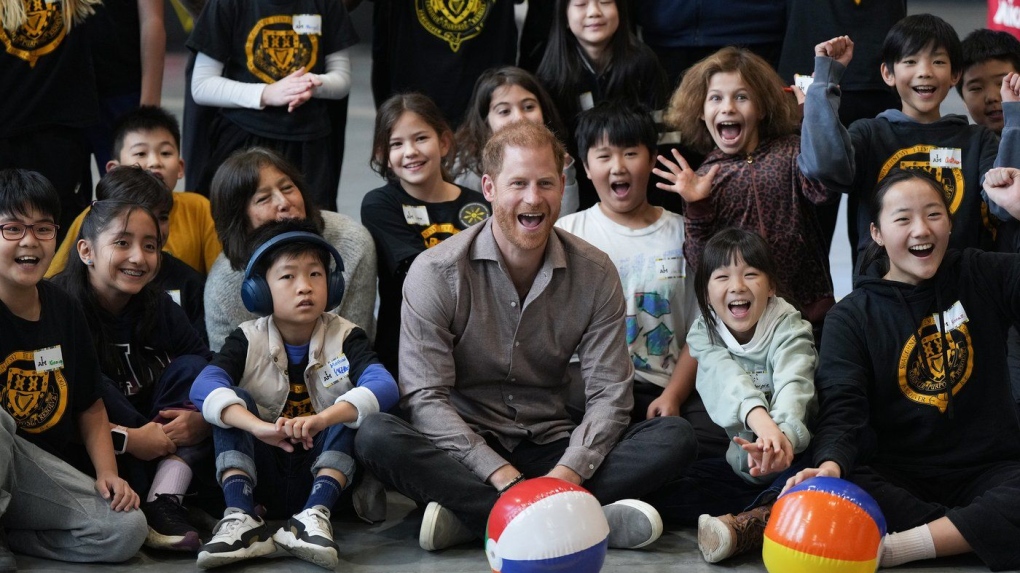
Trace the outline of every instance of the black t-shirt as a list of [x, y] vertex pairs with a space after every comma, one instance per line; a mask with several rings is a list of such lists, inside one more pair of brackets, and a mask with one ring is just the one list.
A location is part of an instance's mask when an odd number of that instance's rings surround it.
[[516, 64], [517, 34], [513, 2], [509, 0], [479, 0], [472, 2], [429, 2], [402, 0], [374, 0], [373, 70], [373, 90], [377, 106], [393, 94], [417, 91], [425, 94], [435, 101], [452, 126], [459, 125], [478, 76], [491, 67]]
[[[308, 72], [320, 74], [325, 72], [325, 56], [355, 45], [358, 39], [342, 1], [328, 0], [211, 0], [201, 14], [187, 43], [191, 50], [203, 53], [224, 64], [223, 77], [246, 83], [274, 83], [304, 66]], [[326, 103], [316, 97], [291, 112], [284, 106], [267, 107], [261, 110], [234, 108], [221, 110], [225, 117], [243, 129], [258, 136], [293, 141], [307, 141], [323, 137], [331, 133]], [[296, 27], [306, 32], [295, 32]]]
[[112, 380], [131, 401], [137, 407], [150, 404], [152, 389], [166, 368], [175, 357], [186, 355], [199, 355], [211, 360], [212, 354], [192, 326], [183, 309], [172, 300], [170, 296], [161, 292], [157, 310], [156, 332], [147, 340], [138, 340], [136, 330], [143, 317], [142, 305], [137, 296], [132, 299], [117, 317], [105, 312], [100, 312], [108, 338], [107, 342], [109, 359], [104, 361], [103, 374]]
[[160, 270], [154, 281], [160, 289], [166, 291], [171, 297], [184, 311], [191, 323], [203, 342], [208, 345], [207, 335], [204, 319], [204, 295], [205, 277], [190, 266], [167, 252], [162, 252], [161, 257]]
[[42, 281], [38, 286], [42, 308], [39, 320], [33, 322], [15, 316], [4, 303], [0, 302], [0, 360], [0, 406], [13, 417], [18, 426], [18, 434], [58, 457], [66, 458], [70, 443], [78, 434], [76, 417], [94, 404], [99, 397], [96, 387], [100, 372], [92, 340], [85, 318], [77, 302], [55, 285]]
[[25, 3], [28, 14], [27, 22], [12, 33], [0, 26], [0, 129], [0, 138], [15, 137], [45, 126], [85, 127], [96, 122], [98, 118], [98, 99], [87, 36], [81, 27], [76, 27], [68, 34], [63, 22], [61, 2], [48, 3], [43, 0], [20, 0]]
[[396, 377], [403, 281], [412, 262], [418, 254], [469, 227], [485, 220], [491, 215], [491, 208], [481, 193], [462, 187], [460, 196], [454, 201], [435, 203], [423, 202], [406, 193], [398, 183], [389, 183], [366, 194], [361, 207], [361, 220], [372, 236], [376, 246], [378, 261], [380, 303], [375, 346], [381, 362]]
[[140, 49], [141, 41], [138, 0], [103, 0], [103, 4], [95, 6], [95, 14], [86, 20], [85, 26], [91, 46], [92, 55], [98, 90], [101, 96], [113, 96], [139, 92], [141, 87], [142, 74]]

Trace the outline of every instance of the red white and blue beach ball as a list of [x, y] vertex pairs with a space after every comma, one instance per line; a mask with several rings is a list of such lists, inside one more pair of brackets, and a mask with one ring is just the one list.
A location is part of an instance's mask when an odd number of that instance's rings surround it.
[[493, 573], [536, 573], [559, 572], [586, 573], [600, 571], [605, 560], [609, 528], [600, 504], [595, 497], [582, 487], [554, 478], [541, 477], [524, 481], [505, 492], [491, 510], [487, 525], [486, 540], [486, 554]]

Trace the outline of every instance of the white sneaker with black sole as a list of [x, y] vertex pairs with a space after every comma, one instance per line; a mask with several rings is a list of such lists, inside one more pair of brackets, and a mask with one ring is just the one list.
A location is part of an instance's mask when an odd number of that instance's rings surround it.
[[330, 519], [330, 511], [323, 506], [319, 505], [303, 510], [289, 519], [287, 523], [272, 536], [276, 545], [302, 560], [308, 561], [330, 570], [334, 570], [338, 563], [338, 548], [334, 540]]
[[212, 568], [252, 558], [266, 556], [275, 552], [276, 547], [267, 524], [261, 519], [234, 508], [229, 508], [224, 516], [217, 524], [209, 541], [202, 546], [198, 554], [197, 566], [204, 569]]

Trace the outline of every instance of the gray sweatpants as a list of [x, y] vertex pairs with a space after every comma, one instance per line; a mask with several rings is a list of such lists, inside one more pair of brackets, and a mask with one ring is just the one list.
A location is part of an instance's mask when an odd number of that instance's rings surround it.
[[147, 533], [146, 519], [141, 511], [115, 512], [95, 489], [95, 481], [66, 463], [17, 435], [15, 422], [8, 412], [0, 408], [0, 524], [6, 531], [10, 548], [15, 552], [55, 560], [74, 562], [121, 562], [133, 557], [143, 543]]

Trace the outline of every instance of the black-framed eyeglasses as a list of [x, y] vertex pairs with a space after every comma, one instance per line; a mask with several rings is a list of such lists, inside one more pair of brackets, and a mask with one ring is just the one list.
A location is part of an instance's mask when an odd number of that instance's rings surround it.
[[22, 239], [30, 229], [35, 238], [40, 241], [53, 240], [56, 236], [59, 226], [55, 224], [51, 223], [24, 224], [20, 223], [6, 223], [0, 225], [0, 233], [5, 240], [15, 241]]

